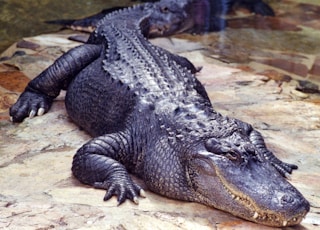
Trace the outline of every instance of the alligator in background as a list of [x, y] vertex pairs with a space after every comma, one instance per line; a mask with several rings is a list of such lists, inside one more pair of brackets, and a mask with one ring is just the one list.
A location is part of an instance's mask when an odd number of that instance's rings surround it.
[[[273, 9], [267, 4], [261, 0], [193, 0], [193, 2], [198, 2], [198, 4], [209, 6], [210, 10], [211, 11], [218, 15], [222, 15], [233, 9], [235, 7], [242, 7], [246, 8], [252, 12], [263, 16], [273, 16], [275, 15]], [[156, 2], [159, 0], [139, 0], [142, 2]], [[221, 6], [226, 6], [226, 8], [221, 8]], [[133, 0], [131, 1], [135, 1], [137, 0]]]
[[[182, 32], [195, 33], [197, 34], [207, 32], [219, 31], [223, 30], [226, 26], [226, 21], [222, 17], [232, 9], [239, 6], [242, 6], [248, 9], [252, 12], [264, 16], [274, 16], [274, 12], [272, 8], [261, 0], [188, 0], [188, 4], [192, 4], [193, 7], [189, 9], [181, 8], [181, 13], [188, 14], [186, 18], [187, 22], [184, 27], [180, 28], [180, 30], [174, 32], [177, 33]], [[47, 23], [64, 25], [63, 26], [70, 29], [87, 32], [91, 32], [95, 29], [98, 22], [100, 20], [109, 13], [120, 9], [124, 9], [126, 7], [113, 7], [115, 8], [105, 9], [100, 12], [96, 14], [82, 19], [74, 20], [75, 19], [67, 20], [59, 20], [47, 21]], [[145, 0], [144, 2], [157, 2], [157, 0]], [[151, 32], [148, 37], [154, 36]], [[159, 37], [159, 34], [155, 35]]]
[[67, 89], [65, 101], [68, 114], [73, 121], [94, 137], [80, 148], [74, 156], [72, 167], [73, 175], [81, 182], [107, 191], [104, 200], [116, 195], [120, 204], [128, 199], [137, 203], [139, 195], [144, 196], [143, 190], [130, 177], [128, 172], [139, 176], [151, 191], [175, 199], [197, 202], [229, 212], [239, 217], [258, 223], [271, 226], [289, 226], [299, 224], [309, 210], [309, 202], [285, 178], [297, 166], [282, 162], [267, 149], [261, 134], [250, 125], [239, 120], [223, 116], [214, 110], [204, 88], [194, 75], [198, 71], [188, 60], [149, 43], [146, 39], [151, 31], [162, 31], [161, 34], [170, 34], [182, 26], [186, 16], [181, 9], [190, 9], [190, 2], [186, 1], [163, 0], [156, 3], [147, 3], [110, 13], [101, 20], [86, 44], [77, 47], [64, 54], [47, 69], [30, 82], [15, 104], [9, 110], [13, 122], [22, 122], [24, 118], [43, 114], [49, 110], [54, 100], [62, 89]]

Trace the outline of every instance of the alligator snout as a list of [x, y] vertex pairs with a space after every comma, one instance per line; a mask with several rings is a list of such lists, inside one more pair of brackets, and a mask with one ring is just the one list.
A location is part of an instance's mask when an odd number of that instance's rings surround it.
[[293, 189], [289, 189], [288, 188], [287, 193], [280, 192], [277, 194], [278, 198], [278, 204], [281, 208], [282, 209], [287, 210], [291, 215], [292, 216], [298, 216], [308, 212], [310, 208], [309, 202], [296, 190], [294, 192]]
[[309, 202], [305, 199], [301, 193], [282, 177], [272, 179], [274, 180], [270, 184], [270, 190], [266, 193], [265, 198], [267, 201], [267, 194], [273, 193], [273, 195], [269, 202], [262, 202], [261, 206], [254, 213], [253, 217], [256, 222], [261, 223], [268, 225], [275, 226], [290, 226], [294, 225], [299, 224], [308, 212], [309, 212], [310, 206]]

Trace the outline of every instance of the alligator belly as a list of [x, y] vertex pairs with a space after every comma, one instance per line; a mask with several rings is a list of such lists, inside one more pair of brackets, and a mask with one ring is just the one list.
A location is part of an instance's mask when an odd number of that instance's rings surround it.
[[112, 133], [124, 129], [127, 118], [133, 110], [135, 104], [135, 100], [132, 92], [130, 91], [118, 81], [110, 77], [110, 74], [103, 70], [101, 66], [101, 61], [97, 60], [88, 66], [79, 73], [70, 84], [67, 90], [66, 99], [66, 108], [69, 115], [73, 121], [93, 136], [99, 136], [108, 133]]

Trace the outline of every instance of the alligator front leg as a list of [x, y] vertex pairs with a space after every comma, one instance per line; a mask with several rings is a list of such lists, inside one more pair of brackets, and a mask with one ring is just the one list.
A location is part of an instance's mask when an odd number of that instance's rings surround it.
[[92, 45], [86, 44], [70, 50], [58, 59], [50, 66], [28, 84], [24, 91], [20, 96], [18, 100], [10, 109], [10, 114], [12, 122], [21, 122], [24, 118], [29, 116], [31, 118], [36, 115], [41, 115], [48, 111], [52, 104], [54, 98], [57, 97], [62, 89], [66, 89], [72, 79], [84, 68], [94, 60], [98, 58], [100, 55], [101, 50], [99, 45]]
[[108, 190], [107, 191], [104, 197], [105, 201], [109, 199], [114, 195], [117, 195], [118, 205], [122, 203], [127, 199], [129, 199], [138, 204], [138, 197], [139, 195], [144, 197], [144, 192], [141, 187], [133, 182], [123, 164], [124, 160], [132, 163], [129, 158], [129, 146], [126, 138], [121, 133], [116, 133], [114, 134], [109, 134], [95, 138], [80, 148], [74, 157], [72, 167], [72, 171], [75, 177], [81, 182], [92, 186], [96, 188]]

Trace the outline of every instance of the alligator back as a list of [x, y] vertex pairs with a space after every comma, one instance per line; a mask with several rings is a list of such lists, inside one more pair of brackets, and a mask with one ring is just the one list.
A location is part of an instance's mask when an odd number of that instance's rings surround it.
[[[101, 56], [95, 61], [90, 64], [75, 77], [68, 89], [66, 97], [66, 106], [69, 114], [73, 120], [87, 131], [94, 136], [98, 136], [106, 133], [115, 132], [124, 128], [130, 116], [134, 109], [138, 109], [151, 104], [156, 107], [157, 104], [163, 100], [167, 102], [175, 103], [181, 101], [186, 97], [194, 96], [199, 97], [198, 91], [206, 96], [204, 89], [191, 72], [195, 72], [194, 66], [187, 59], [172, 54], [167, 51], [153, 45], [146, 40], [144, 32], [149, 31], [148, 26], [150, 26], [150, 16], [145, 8], [139, 6], [120, 11], [107, 16], [100, 23], [95, 33], [92, 34], [88, 42], [89, 43], [101, 45]], [[132, 18], [132, 20], [123, 20], [126, 18]]]

